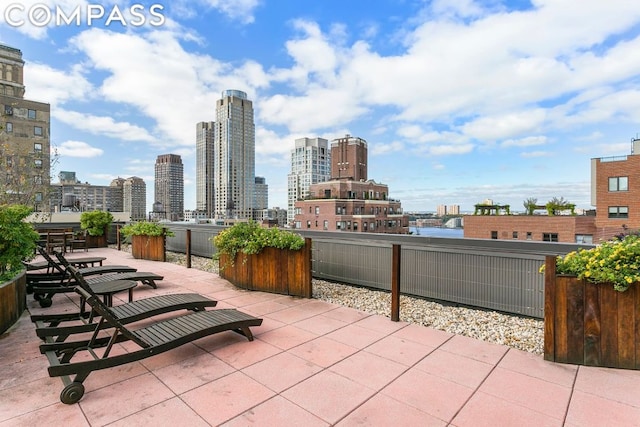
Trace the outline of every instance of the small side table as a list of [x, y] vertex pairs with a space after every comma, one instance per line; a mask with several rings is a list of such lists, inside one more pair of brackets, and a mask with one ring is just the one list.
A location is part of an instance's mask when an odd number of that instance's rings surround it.
[[[137, 282], [132, 280], [114, 280], [110, 281], [98, 283], [90, 286], [95, 294], [103, 296], [104, 303], [109, 307], [111, 307], [113, 303], [113, 294], [126, 290], [128, 290], [128, 301], [133, 302], [133, 289], [137, 286]], [[85, 313], [85, 307], [86, 301], [81, 297], [80, 305], [81, 309], [81, 313]]]

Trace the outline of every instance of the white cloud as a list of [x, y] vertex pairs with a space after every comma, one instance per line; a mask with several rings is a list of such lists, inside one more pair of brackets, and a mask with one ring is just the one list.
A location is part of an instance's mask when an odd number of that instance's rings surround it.
[[24, 76], [24, 81], [26, 88], [25, 98], [39, 100], [50, 104], [52, 112], [55, 114], [56, 107], [70, 100], [87, 99], [91, 98], [94, 89], [91, 83], [85, 76], [82, 66], [78, 64], [71, 66], [69, 70], [61, 70], [55, 69], [47, 65], [38, 63], [28, 63], [28, 71]]
[[99, 157], [105, 152], [101, 149], [92, 146], [84, 142], [78, 141], [65, 141], [57, 147], [57, 151], [59, 155], [64, 156], [80, 158], [88, 158]]
[[516, 140], [512, 139], [504, 141], [501, 144], [502, 147], [526, 147], [546, 144], [548, 142], [548, 138], [545, 136], [530, 136], [532, 137], [527, 137]]
[[154, 142], [155, 138], [144, 129], [139, 126], [126, 122], [116, 122], [112, 117], [98, 116], [71, 111], [58, 110], [53, 112], [53, 117], [71, 126], [95, 135], [103, 135], [112, 138], [127, 141], [137, 141]]
[[521, 153], [521, 157], [526, 158], [544, 157], [548, 157], [551, 156], [551, 153], [546, 151], [533, 151], [529, 152], [525, 152]]

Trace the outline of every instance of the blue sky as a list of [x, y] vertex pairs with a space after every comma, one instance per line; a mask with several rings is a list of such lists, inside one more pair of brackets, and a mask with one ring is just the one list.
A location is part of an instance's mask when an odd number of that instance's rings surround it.
[[[154, 161], [159, 154], [181, 154], [185, 168], [185, 209], [195, 209], [195, 123], [215, 119], [215, 102], [225, 88], [245, 91], [254, 104], [256, 131], [256, 175], [267, 177], [270, 206], [285, 207], [290, 154], [295, 138], [319, 136], [330, 140], [348, 133], [366, 139], [369, 149], [369, 178], [388, 185], [391, 198], [400, 199], [405, 211], [434, 211], [438, 204], [459, 204], [464, 211], [487, 198], [523, 211], [522, 201], [533, 196], [542, 204], [554, 197], [563, 197], [581, 208], [590, 208], [590, 158], [630, 154], [631, 140], [640, 134], [640, 7], [632, 0], [537, 0], [533, 1], [411, 0], [181, 0], [152, 2], [45, 0], [21, 1], [4, 0], [0, 6], [0, 42], [23, 50], [27, 98], [52, 104], [51, 141], [61, 155], [55, 171], [75, 171], [80, 181], [107, 186], [114, 177], [140, 176], [147, 182], [148, 208], [153, 201]], [[105, 16], [88, 25], [85, 13], [79, 23], [32, 26], [27, 15], [33, 4], [46, 5], [52, 13], [105, 9]], [[134, 27], [130, 6], [141, 5], [146, 24]], [[150, 12], [151, 5], [161, 5], [162, 26]], [[105, 19], [116, 8], [122, 12], [122, 21]], [[25, 7], [6, 13], [9, 6], [18, 4]]]

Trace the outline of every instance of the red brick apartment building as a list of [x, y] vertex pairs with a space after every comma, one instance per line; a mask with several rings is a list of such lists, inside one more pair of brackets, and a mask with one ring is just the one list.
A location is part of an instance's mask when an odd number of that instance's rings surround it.
[[596, 209], [596, 216], [576, 216], [562, 215], [558, 216], [536, 215], [468, 215], [464, 217], [464, 238], [507, 239], [546, 241], [554, 241], [572, 243], [598, 243], [612, 238], [613, 236], [627, 232], [640, 230], [640, 139], [633, 139], [631, 155], [613, 157], [595, 158], [591, 160], [591, 203]]
[[403, 215], [401, 205], [399, 201], [388, 198], [388, 186], [367, 179], [367, 148], [365, 139], [346, 135], [331, 142], [331, 180], [310, 185], [308, 198], [295, 202], [293, 227], [297, 229], [306, 229], [318, 231], [338, 231], [406, 234], [409, 230], [408, 225], [408, 216]]

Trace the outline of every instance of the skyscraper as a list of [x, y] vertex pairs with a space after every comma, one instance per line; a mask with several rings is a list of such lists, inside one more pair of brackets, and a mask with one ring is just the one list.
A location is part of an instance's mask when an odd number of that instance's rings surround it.
[[287, 223], [291, 224], [294, 219], [294, 207], [296, 201], [308, 196], [309, 185], [329, 180], [331, 169], [331, 153], [328, 146], [328, 140], [321, 138], [300, 138], [295, 141], [295, 146], [291, 153], [291, 171], [288, 176], [288, 193], [287, 216]]
[[262, 210], [268, 208], [268, 185], [264, 177], [255, 177], [255, 195], [253, 207], [256, 210]]
[[367, 157], [368, 157], [366, 140], [358, 137], [353, 137], [347, 134], [345, 137], [334, 139], [331, 144], [331, 179], [334, 180], [346, 179], [354, 181], [367, 181]]
[[130, 212], [130, 217], [132, 221], [138, 221], [146, 219], [147, 212], [146, 205], [146, 184], [143, 179], [135, 176], [124, 179], [122, 184], [123, 190], [123, 210], [126, 212]]
[[50, 182], [50, 105], [43, 103], [24, 99], [25, 89], [23, 82], [23, 71], [24, 63], [21, 50], [0, 44], [0, 168], [3, 174], [0, 184], [0, 203], [20, 203], [29, 205], [37, 211], [48, 211], [48, 193]]
[[206, 212], [206, 217], [213, 218], [214, 206], [214, 140], [215, 122], [199, 122], [196, 126], [196, 210], [202, 212]]
[[224, 218], [251, 219], [253, 211], [255, 180], [255, 131], [252, 102], [247, 99], [247, 94], [238, 90], [227, 90], [222, 93], [222, 99], [217, 101], [214, 141], [214, 218]]
[[166, 154], [157, 156], [155, 167], [155, 202], [162, 204], [163, 211], [166, 213], [166, 219], [173, 221], [178, 221], [182, 220], [184, 213], [184, 189], [183, 166], [182, 161], [180, 156], [175, 154]]

